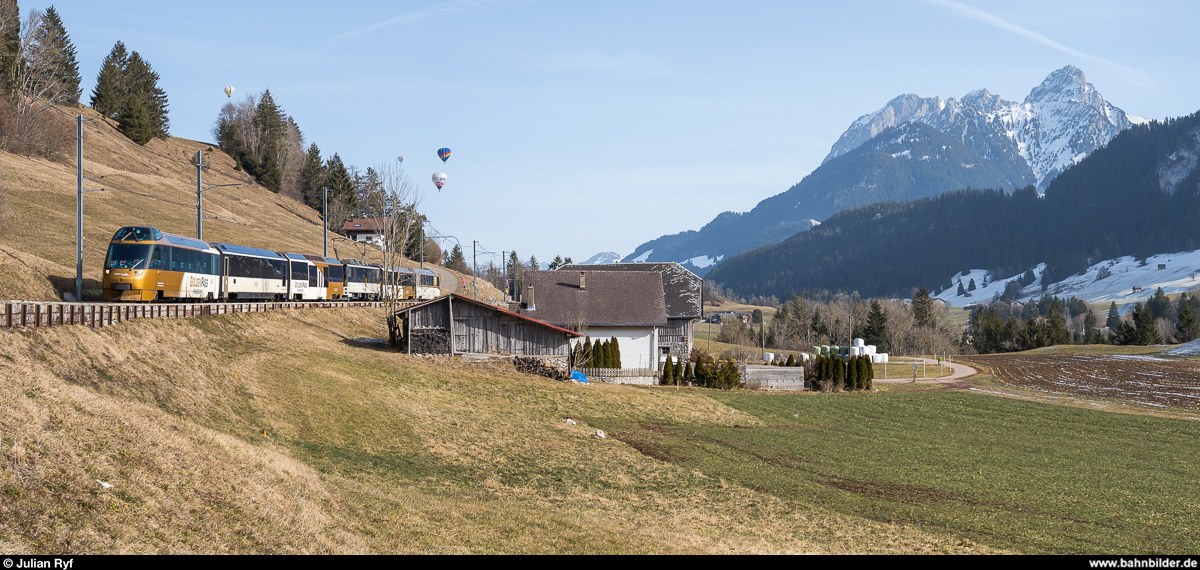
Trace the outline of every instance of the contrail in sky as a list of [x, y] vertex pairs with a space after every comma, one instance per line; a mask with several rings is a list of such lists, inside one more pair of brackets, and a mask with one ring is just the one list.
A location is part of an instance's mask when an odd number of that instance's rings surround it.
[[458, 14], [471, 9], [489, 6], [492, 2], [485, 0], [452, 0], [404, 15], [398, 16], [384, 20], [335, 36], [325, 43], [360, 36], [375, 30], [399, 24], [427, 19], [445, 15]]
[[1138, 86], [1153, 90], [1157, 88], [1157, 81], [1142, 73], [1111, 61], [1084, 53], [1064, 45], [1045, 36], [1012, 23], [997, 16], [952, 0], [928, 0], [933, 3], [949, 9], [961, 15], [993, 26], [1027, 38], [1051, 48], [1073, 56], [1097, 62], [1109, 68], [1112, 73], [1121, 79]]

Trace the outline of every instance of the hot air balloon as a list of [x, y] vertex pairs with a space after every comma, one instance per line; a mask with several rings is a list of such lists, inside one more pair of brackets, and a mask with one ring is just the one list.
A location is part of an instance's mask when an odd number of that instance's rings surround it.
[[448, 148], [442, 148], [438, 150], [438, 156], [442, 159], [444, 163], [447, 161], [451, 154], [451, 150]]
[[227, 96], [227, 98], [231, 98], [232, 94], [234, 91], [234, 87], [230, 86], [226, 86], [224, 89], [224, 92]]
[[397, 158], [397, 159], [400, 163], [404, 162], [405, 158], [406, 157], [402, 155]]
[[437, 188], [440, 190], [443, 186], [447, 180], [447, 175], [442, 172], [437, 172], [432, 175], [432, 180]]

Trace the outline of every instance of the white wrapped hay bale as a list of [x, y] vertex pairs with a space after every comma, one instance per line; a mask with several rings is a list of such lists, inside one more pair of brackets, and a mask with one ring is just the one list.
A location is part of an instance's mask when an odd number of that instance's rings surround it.
[[852, 344], [853, 347], [861, 347], [865, 346], [865, 342], [864, 339], [860, 338], [855, 338], [857, 339], [853, 339]]

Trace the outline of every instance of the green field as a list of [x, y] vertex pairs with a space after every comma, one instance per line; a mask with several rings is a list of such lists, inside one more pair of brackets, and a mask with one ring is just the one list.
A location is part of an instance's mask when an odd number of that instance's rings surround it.
[[647, 455], [788, 501], [799, 510], [816, 505], [853, 516], [944, 531], [992, 547], [1027, 553], [1190, 553], [1200, 551], [1200, 494], [1194, 485], [1200, 478], [1200, 425], [1193, 421], [1144, 417], [1046, 405], [967, 392], [927, 391], [851, 395], [712, 393], [712, 398], [760, 420], [761, 427], [733, 427], [686, 423], [641, 423], [614, 418], [590, 420]]

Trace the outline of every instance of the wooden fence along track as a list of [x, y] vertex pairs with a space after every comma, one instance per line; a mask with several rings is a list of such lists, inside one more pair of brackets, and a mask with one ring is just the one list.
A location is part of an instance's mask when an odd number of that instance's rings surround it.
[[[383, 307], [383, 302], [320, 301], [305, 302], [221, 303], [134, 304], [0, 301], [0, 329], [71, 325], [78, 325], [99, 328], [141, 318], [179, 318], [288, 309], [362, 307]], [[414, 301], [400, 304], [404, 306], [417, 303]]]

